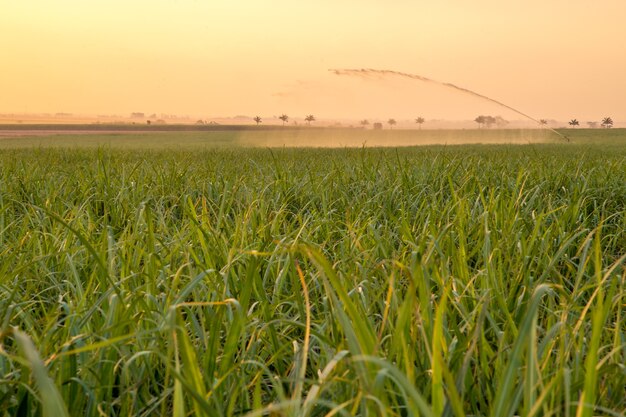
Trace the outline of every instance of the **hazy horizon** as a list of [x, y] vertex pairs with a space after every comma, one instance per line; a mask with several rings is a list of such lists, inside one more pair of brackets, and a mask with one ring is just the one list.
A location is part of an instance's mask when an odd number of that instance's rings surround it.
[[470, 120], [478, 114], [500, 115], [509, 120], [520, 119], [510, 111], [486, 101], [418, 80], [337, 77], [329, 68], [369, 68], [407, 72], [473, 90], [535, 117], [563, 121], [576, 118], [583, 124], [610, 115], [616, 123], [626, 121], [626, 55], [619, 53], [619, 39], [626, 39], [626, 27], [621, 22], [626, 13], [626, 1], [607, 0], [600, 6], [579, 0], [542, 2], [537, 0], [508, 2], [481, 0], [469, 4], [452, 0], [424, 5], [402, 0], [386, 5], [372, 0], [336, 2], [323, 0], [312, 6], [283, 0], [264, 3], [252, 0], [199, 2], [191, 0], [147, 2], [61, 0], [48, 4], [6, 2], [0, 5], [0, 24], [8, 35], [0, 38], [3, 53], [0, 113], [128, 114], [135, 112], [216, 117], [290, 114], [294, 118], [314, 113], [318, 119], [410, 119], [419, 116], [427, 119]]
[[[0, 125], [33, 124], [57, 124], [61, 125], [70, 124], [149, 124], [155, 123], [174, 124], [197, 124], [201, 122], [205, 124], [234, 125], [256, 125], [254, 119], [255, 115], [223, 115], [213, 116], [209, 115], [159, 114], [150, 114], [146, 113], [141, 117], [134, 117], [130, 114], [103, 114], [99, 115], [80, 113], [0, 113]], [[443, 129], [486, 129], [490, 130], [505, 129], [541, 129], [545, 127], [528, 119], [519, 118], [515, 119], [504, 119], [504, 124], [495, 123], [490, 126], [479, 126], [473, 118], [453, 119], [445, 118], [425, 119], [421, 125], [416, 124], [415, 118], [393, 118], [396, 122], [392, 129], [438, 130]], [[372, 129], [375, 123], [382, 123], [384, 129], [389, 129], [388, 118], [382, 117], [366, 118], [368, 124], [362, 125], [362, 118], [316, 118], [311, 124], [307, 123], [304, 115], [289, 114], [289, 121], [284, 125], [294, 127], [352, 127]], [[568, 126], [569, 120], [546, 119], [548, 128], [603, 128], [600, 119], [592, 120], [578, 119], [579, 125], [575, 127]], [[261, 115], [261, 126], [284, 126], [278, 115]], [[613, 119], [613, 128], [626, 128], [626, 122]], [[588, 122], [595, 122], [594, 126], [589, 126]], [[502, 117], [495, 113], [490, 116]]]

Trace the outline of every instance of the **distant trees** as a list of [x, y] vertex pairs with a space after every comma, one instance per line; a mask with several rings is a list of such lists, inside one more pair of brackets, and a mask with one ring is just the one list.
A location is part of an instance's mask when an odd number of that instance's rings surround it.
[[312, 114], [305, 116], [305, 120], [307, 123], [307, 125], [310, 125], [310, 123], [316, 120], [314, 116]]
[[[603, 118], [600, 124], [603, 128], [611, 128], [613, 125], [613, 121], [611, 117], [607, 117]], [[588, 121], [586, 123], [590, 129], [594, 129], [598, 127], [598, 122], [594, 121]], [[578, 126], [578, 122], [575, 118], [568, 123], [573, 126]]]
[[496, 116], [495, 118], [495, 122], [498, 127], [503, 127], [507, 125], [508, 125], [509, 122], [500, 116]]
[[421, 126], [425, 121], [426, 120], [422, 117], [419, 117], [415, 119], [415, 122], [419, 125], [419, 129], [421, 130]]
[[390, 129], [393, 129], [393, 126], [397, 124], [396, 120], [392, 118], [391, 118], [386, 122], [390, 125]]
[[575, 126], [579, 126], [579, 121], [577, 119], [574, 119], [570, 120], [568, 124], [574, 128]]
[[373, 124], [373, 129], [376, 130], [381, 130], [383, 128], [383, 124], [379, 122], [377, 122]]
[[480, 115], [473, 120], [479, 125], [479, 129], [485, 126], [488, 128], [495, 124], [499, 127], [503, 127], [509, 123], [506, 120], [500, 116]]
[[539, 123], [544, 126], [548, 124], [548, 121], [545, 119], [540, 119]]
[[254, 117], [253, 119], [256, 123], [257, 127], [261, 122], [262, 124], [262, 118], [259, 116]]
[[611, 128], [613, 125], [613, 121], [611, 117], [606, 117], [602, 119], [602, 121], [601, 125], [605, 128]]
[[366, 119], [364, 119], [360, 121], [360, 124], [365, 127], [365, 126], [369, 125], [369, 121]]
[[288, 122], [289, 118], [289, 116], [285, 114], [283, 114], [278, 118], [283, 121], [283, 126]]

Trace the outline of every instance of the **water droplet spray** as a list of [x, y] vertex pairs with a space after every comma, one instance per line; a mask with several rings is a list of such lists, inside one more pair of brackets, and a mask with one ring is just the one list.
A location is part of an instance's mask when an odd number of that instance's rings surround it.
[[471, 90], [449, 83], [438, 81], [419, 75], [390, 70], [364, 69], [330, 69], [328, 70], [339, 76], [360, 76], [364, 77], [373, 76], [392, 76], [405, 78], [438, 85], [456, 90], [456, 91], [489, 101], [514, 112], [536, 123], [540, 127], [551, 131], [567, 142], [570, 141], [568, 137], [553, 129], [542, 125], [540, 121], [523, 112], [501, 102]]

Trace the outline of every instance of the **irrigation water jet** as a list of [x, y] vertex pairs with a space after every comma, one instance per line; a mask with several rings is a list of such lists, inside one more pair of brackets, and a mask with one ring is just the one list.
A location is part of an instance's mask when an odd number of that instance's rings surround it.
[[569, 143], [569, 138], [554, 129], [542, 125], [540, 121], [523, 112], [501, 102], [471, 90], [450, 83], [442, 82], [429, 78], [420, 75], [407, 73], [391, 70], [381, 70], [365, 68], [366, 69], [329, 69], [329, 71], [341, 76], [362, 76], [364, 77], [377, 75], [378, 76], [393, 76], [407, 78], [437, 85], [453, 89], [460, 92], [485, 100], [489, 101], [514, 112], [536, 123], [541, 128], [550, 130], [556, 134], [562, 139]]

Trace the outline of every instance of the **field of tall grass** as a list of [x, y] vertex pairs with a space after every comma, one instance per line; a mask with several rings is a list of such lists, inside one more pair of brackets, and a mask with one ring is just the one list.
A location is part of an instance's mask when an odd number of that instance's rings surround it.
[[563, 144], [361, 149], [252, 149], [232, 147], [152, 150], [56, 148], [3, 149], [0, 159], [0, 414], [14, 416], [354, 416], [624, 416], [626, 405], [626, 142], [603, 146]]

